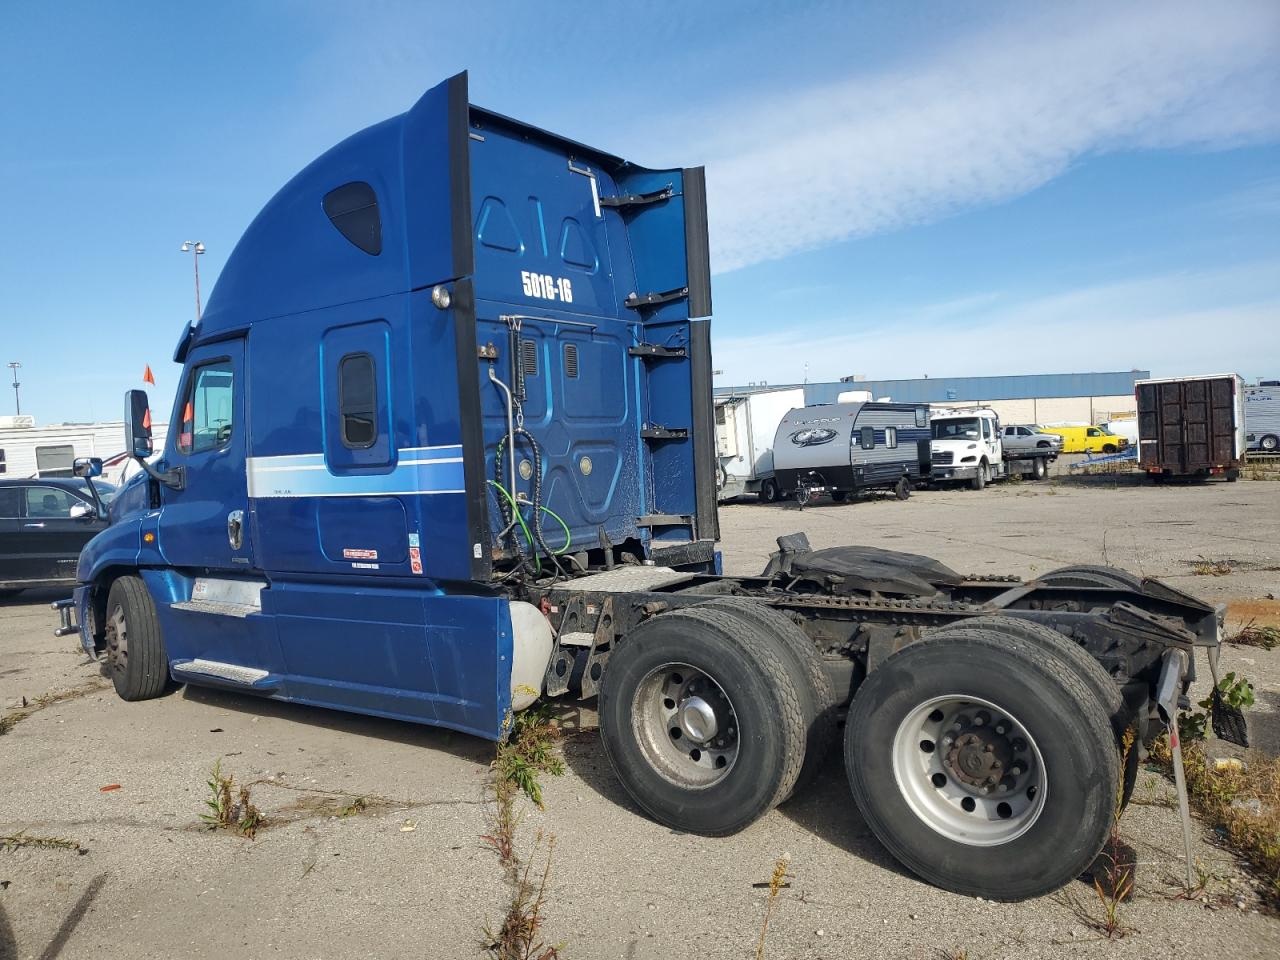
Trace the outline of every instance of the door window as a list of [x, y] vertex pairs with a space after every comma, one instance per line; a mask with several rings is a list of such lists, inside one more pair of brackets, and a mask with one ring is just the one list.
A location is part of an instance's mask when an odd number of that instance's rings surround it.
[[344, 356], [339, 364], [338, 377], [342, 443], [349, 448], [362, 449], [372, 447], [377, 438], [377, 393], [374, 361], [369, 353], [355, 353]]
[[31, 519], [65, 519], [70, 517], [71, 507], [80, 502], [75, 496], [60, 488], [39, 486], [26, 487], [26, 518]]
[[0, 489], [0, 519], [15, 519], [19, 517], [19, 506], [22, 500], [21, 489], [17, 487], [5, 487]]
[[225, 447], [231, 438], [233, 430], [233, 410], [234, 377], [231, 360], [224, 358], [196, 368], [191, 377], [183, 406], [177, 449], [181, 454], [193, 454]]

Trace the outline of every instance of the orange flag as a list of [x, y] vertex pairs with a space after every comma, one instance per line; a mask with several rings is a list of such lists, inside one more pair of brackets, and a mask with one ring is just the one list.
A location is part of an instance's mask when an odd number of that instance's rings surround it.
[[149, 365], [146, 365], [144, 374], [142, 380], [147, 383], [155, 385], [156, 381]]

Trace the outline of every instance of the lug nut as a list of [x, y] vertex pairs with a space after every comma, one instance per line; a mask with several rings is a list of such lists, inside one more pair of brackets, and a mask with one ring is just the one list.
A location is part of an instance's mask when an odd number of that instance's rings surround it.
[[954, 740], [952, 736], [948, 734], [942, 738], [942, 742], [945, 746], [949, 746], [953, 744]]
[[1015, 777], [1020, 775], [1023, 771], [1021, 767], [1015, 764], [1014, 766], [1010, 767], [1009, 771], [1010, 775]]
[[991, 787], [987, 785], [983, 785], [979, 790], [981, 795], [988, 795], [991, 791]]
[[1007, 731], [1006, 725], [1002, 723], [998, 723], [995, 728], [996, 733], [1000, 735], [1004, 735]]

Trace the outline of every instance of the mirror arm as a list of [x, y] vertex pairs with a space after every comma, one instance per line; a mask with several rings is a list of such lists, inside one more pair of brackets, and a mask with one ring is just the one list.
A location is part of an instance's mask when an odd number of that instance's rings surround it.
[[106, 506], [101, 499], [94, 483], [92, 477], [86, 477], [85, 480], [95, 505], [96, 512], [99, 519], [105, 519], [108, 513]]
[[150, 477], [163, 485], [179, 491], [185, 489], [185, 467], [180, 466], [161, 472], [154, 467], [144, 458], [135, 456], [134, 458]]

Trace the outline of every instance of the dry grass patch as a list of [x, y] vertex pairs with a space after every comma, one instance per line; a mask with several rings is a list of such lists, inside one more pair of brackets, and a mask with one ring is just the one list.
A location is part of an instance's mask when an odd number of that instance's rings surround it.
[[1227, 559], [1210, 559], [1202, 556], [1192, 563], [1192, 573], [1201, 576], [1226, 576], [1231, 574], [1235, 568], [1233, 562]]
[[20, 722], [40, 711], [56, 704], [73, 700], [102, 690], [111, 685], [108, 680], [100, 678], [95, 679], [66, 690], [46, 693], [30, 701], [23, 699], [21, 706], [10, 711], [0, 718], [0, 735], [7, 734]]
[[[1241, 764], [1216, 765], [1208, 755], [1203, 742], [1183, 740], [1185, 771], [1190, 802], [1200, 817], [1220, 834], [1229, 846], [1247, 862], [1263, 882], [1264, 892], [1271, 905], [1280, 907], [1280, 759], [1250, 751]], [[1151, 757], [1167, 771], [1171, 773], [1171, 757], [1166, 736], [1155, 743]]]

